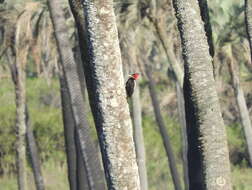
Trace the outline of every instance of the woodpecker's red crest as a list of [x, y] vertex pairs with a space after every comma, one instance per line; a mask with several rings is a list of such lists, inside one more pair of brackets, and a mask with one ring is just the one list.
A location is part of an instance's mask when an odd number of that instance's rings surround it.
[[134, 91], [136, 81], [139, 77], [140, 75], [139, 73], [135, 73], [131, 75], [128, 75], [131, 77], [127, 80], [126, 85], [126, 89], [127, 97], [131, 97]]

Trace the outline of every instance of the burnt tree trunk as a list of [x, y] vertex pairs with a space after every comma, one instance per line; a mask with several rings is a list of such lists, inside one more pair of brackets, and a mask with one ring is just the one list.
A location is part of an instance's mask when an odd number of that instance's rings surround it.
[[186, 113], [186, 117], [188, 140], [188, 157], [190, 189], [226, 190], [231, 190], [230, 166], [227, 143], [227, 138], [223, 120], [221, 114], [221, 112], [213, 75], [212, 59], [209, 53], [209, 48], [203, 24], [201, 18], [199, 5], [197, 0], [173, 0], [173, 4], [178, 22], [178, 26], [180, 33], [183, 53], [185, 73], [184, 82], [184, 92]]

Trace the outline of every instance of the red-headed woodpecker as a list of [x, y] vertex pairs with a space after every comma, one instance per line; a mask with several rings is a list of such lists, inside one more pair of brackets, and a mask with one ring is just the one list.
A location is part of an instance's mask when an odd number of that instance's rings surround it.
[[136, 81], [139, 77], [140, 75], [139, 73], [135, 73], [131, 75], [129, 75], [129, 78], [126, 83], [126, 88], [127, 98], [132, 96], [132, 94], [133, 94], [136, 83]]

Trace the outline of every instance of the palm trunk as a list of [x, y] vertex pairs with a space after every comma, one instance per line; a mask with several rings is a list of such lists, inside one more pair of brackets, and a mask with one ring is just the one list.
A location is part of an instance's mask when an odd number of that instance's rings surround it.
[[252, 60], [252, 4], [251, 0], [245, 0], [245, 20], [247, 33], [250, 46], [251, 58]]
[[249, 113], [244, 95], [244, 93], [240, 85], [239, 76], [235, 68], [232, 58], [229, 58], [228, 61], [228, 66], [231, 77], [233, 89], [234, 89], [235, 96], [239, 111], [240, 118], [244, 131], [245, 136], [246, 138], [247, 148], [249, 156], [249, 161], [251, 168], [252, 166], [252, 129], [251, 122], [249, 117]]
[[201, 17], [204, 23], [204, 27], [206, 32], [207, 40], [209, 47], [209, 52], [212, 57], [214, 57], [214, 47], [212, 35], [212, 29], [210, 21], [209, 13], [208, 4], [207, 0], [198, 0], [198, 2], [199, 4]]
[[140, 99], [140, 91], [138, 83], [135, 88], [134, 93], [132, 97], [132, 111], [133, 117], [134, 135], [134, 139], [136, 151], [136, 155], [139, 172], [140, 182], [141, 190], [148, 190], [148, 182], [146, 166], [145, 158], [145, 154], [144, 139], [142, 125], [142, 115]]
[[83, 162], [85, 163], [85, 170], [87, 174], [89, 186], [90, 190], [101, 190], [105, 189], [102, 173], [97, 153], [98, 153], [95, 148], [93, 140], [91, 139], [90, 130], [86, 119], [85, 106], [83, 100], [80, 83], [77, 71], [77, 67], [74, 60], [73, 52], [72, 52], [67, 34], [68, 34], [67, 29], [65, 23], [64, 15], [63, 11], [61, 7], [61, 1], [57, 0], [49, 0], [48, 2], [50, 14], [51, 16], [55, 32], [55, 36], [63, 70], [64, 78], [66, 82], [71, 102], [72, 112], [73, 110], [74, 123], [76, 128], [77, 134], [77, 139], [80, 144]]
[[[139, 179], [137, 167], [136, 158], [133, 140], [132, 127], [125, 93], [120, 52], [112, 0], [107, 0], [100, 3], [97, 1], [93, 2], [87, 1], [83, 3], [86, 20], [85, 20], [87, 28], [89, 60], [85, 65], [84, 69], [91, 107], [93, 113], [101, 147], [104, 166], [109, 189], [139, 189]], [[85, 44], [84, 33], [79, 32], [81, 44]], [[96, 15], [97, 10], [100, 10], [98, 15]], [[85, 49], [81, 49], [82, 53]], [[79, 29], [82, 30], [81, 26]]]
[[176, 82], [176, 86], [177, 102], [178, 111], [180, 124], [181, 124], [181, 133], [182, 139], [181, 137], [182, 147], [182, 151], [183, 169], [183, 174], [184, 180], [185, 190], [189, 190], [189, 184], [188, 167], [188, 161], [187, 156], [188, 150], [187, 137], [187, 133], [185, 115], [185, 108], [183, 91], [178, 82]]
[[[148, 181], [146, 167], [145, 158], [145, 154], [144, 139], [142, 125], [142, 114], [140, 96], [140, 91], [138, 83], [136, 83], [134, 93], [132, 97], [131, 106], [131, 114], [133, 123], [135, 150], [136, 148], [136, 157], [138, 166], [138, 170], [140, 179], [140, 189], [143, 190], [147, 190], [148, 188]], [[129, 30], [125, 33], [123, 33], [119, 32], [123, 35], [120, 40], [120, 45], [122, 52], [122, 56], [124, 65], [124, 72], [127, 79], [128, 79], [128, 74], [138, 72], [139, 68], [137, 64], [136, 47], [135, 43], [137, 34], [137, 29], [135, 30]], [[126, 31], [121, 31], [124, 32]]]
[[184, 94], [185, 98], [186, 117], [188, 140], [188, 155], [189, 171], [190, 189], [226, 190], [231, 190], [230, 165], [227, 144], [227, 139], [223, 120], [221, 116], [221, 112], [213, 75], [212, 60], [209, 52], [209, 48], [205, 34], [204, 27], [201, 20], [199, 5], [197, 0], [173, 0], [173, 5], [175, 9], [178, 22], [178, 26], [180, 33], [183, 51], [183, 56], [185, 63]]
[[12, 76], [12, 80], [15, 86], [16, 104], [16, 129], [17, 135], [16, 146], [17, 158], [16, 158], [18, 174], [17, 173], [18, 183], [18, 189], [21, 190], [26, 190], [27, 188], [27, 181], [26, 160], [26, 142], [25, 138], [26, 134], [25, 110], [26, 99], [25, 98], [25, 72], [20, 62], [19, 63], [17, 57], [16, 60], [12, 60], [11, 50], [7, 50], [7, 55], [9, 62]]
[[25, 109], [26, 113], [26, 117], [27, 135], [27, 142], [30, 154], [32, 166], [33, 173], [36, 187], [36, 190], [44, 190], [45, 188], [42, 174], [41, 169], [41, 164], [39, 159], [39, 155], [36, 142], [34, 137], [32, 128], [31, 127], [29, 116], [29, 112], [27, 106], [27, 104]]
[[77, 162], [76, 164], [77, 158], [76, 154], [77, 155], [75, 143], [75, 129], [73, 116], [71, 107], [71, 103], [67, 88], [66, 83], [62, 75], [59, 80], [60, 80], [61, 98], [62, 111], [64, 128], [64, 132], [66, 151], [67, 158], [68, 174], [68, 179], [70, 187], [70, 190], [77, 190]]
[[165, 29], [165, 23], [156, 21], [155, 19], [151, 19], [157, 32], [158, 36], [165, 51], [167, 58], [168, 59], [172, 69], [174, 71], [176, 78], [178, 81], [182, 89], [183, 84], [184, 72], [181, 65], [180, 65], [172, 48], [173, 46], [171, 38], [169, 37], [168, 36]]
[[170, 167], [171, 174], [173, 181], [175, 189], [176, 190], [182, 190], [182, 189], [179, 176], [178, 171], [176, 167], [176, 163], [175, 158], [170, 141], [170, 139], [166, 129], [165, 126], [161, 113], [160, 108], [158, 101], [157, 95], [155, 89], [155, 83], [149, 70], [147, 67], [146, 72], [148, 78], [149, 90], [153, 106], [156, 119], [157, 123], [159, 127], [160, 133], [162, 137], [163, 143], [166, 151], [167, 157], [169, 162], [168, 163]]
[[17, 79], [15, 87], [16, 97], [16, 123], [17, 139], [16, 143], [17, 153], [17, 157], [18, 177], [18, 186], [19, 190], [26, 190], [27, 188], [27, 181], [26, 160], [26, 142], [25, 138], [26, 134], [25, 111], [26, 98], [25, 97], [25, 73], [24, 69], [21, 64], [22, 63], [16, 63], [16, 73]]

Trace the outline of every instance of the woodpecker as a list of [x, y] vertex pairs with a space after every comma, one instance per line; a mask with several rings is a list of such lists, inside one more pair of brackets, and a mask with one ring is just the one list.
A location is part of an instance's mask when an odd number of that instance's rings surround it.
[[140, 74], [139, 73], [135, 73], [131, 75], [129, 75], [129, 78], [126, 83], [126, 88], [127, 98], [131, 97], [134, 91], [134, 89], [136, 85], [136, 81], [138, 78]]

